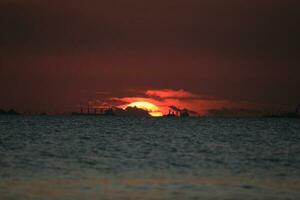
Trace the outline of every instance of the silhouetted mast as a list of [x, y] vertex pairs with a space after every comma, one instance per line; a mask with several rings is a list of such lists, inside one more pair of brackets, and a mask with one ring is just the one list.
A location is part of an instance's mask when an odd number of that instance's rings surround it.
[[81, 102], [80, 104], [80, 109], [81, 115], [83, 112], [83, 107]]

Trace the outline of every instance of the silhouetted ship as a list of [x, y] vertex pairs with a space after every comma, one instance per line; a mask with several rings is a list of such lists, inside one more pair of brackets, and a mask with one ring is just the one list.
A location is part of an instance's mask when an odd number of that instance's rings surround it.
[[169, 112], [166, 116], [165, 114], [164, 117], [190, 117], [190, 113], [193, 113], [193, 111], [190, 111], [184, 108], [184, 109], [177, 108], [176, 106], [169, 106], [170, 110], [169, 108]]

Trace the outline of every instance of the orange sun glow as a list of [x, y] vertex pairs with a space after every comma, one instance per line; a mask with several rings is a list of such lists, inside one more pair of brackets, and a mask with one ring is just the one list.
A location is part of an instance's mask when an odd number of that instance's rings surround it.
[[158, 107], [152, 103], [144, 101], [135, 101], [137, 102], [133, 102], [127, 105], [127, 107], [138, 107], [136, 108], [142, 109], [148, 111], [150, 115], [154, 117], [158, 117], [162, 116], [162, 112], [160, 111], [159, 107]]

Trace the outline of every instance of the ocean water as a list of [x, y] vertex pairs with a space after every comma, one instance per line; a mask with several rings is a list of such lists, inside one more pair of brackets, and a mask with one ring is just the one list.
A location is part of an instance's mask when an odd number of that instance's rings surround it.
[[300, 119], [231, 118], [136, 118], [69, 116], [0, 116], [0, 200], [32, 200], [50, 200], [131, 199], [145, 200], [166, 199], [273, 199], [300, 199]]

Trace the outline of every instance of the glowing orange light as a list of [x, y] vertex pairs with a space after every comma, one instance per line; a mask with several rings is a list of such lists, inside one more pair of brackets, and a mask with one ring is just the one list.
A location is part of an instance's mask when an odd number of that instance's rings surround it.
[[148, 111], [150, 115], [154, 117], [158, 117], [162, 116], [162, 114], [159, 108], [155, 105], [149, 102], [143, 101], [135, 101], [137, 102], [133, 102], [127, 105], [127, 107], [136, 107], [140, 109], [142, 109]]

